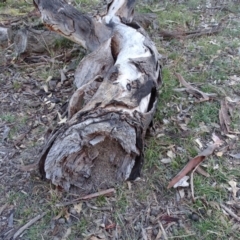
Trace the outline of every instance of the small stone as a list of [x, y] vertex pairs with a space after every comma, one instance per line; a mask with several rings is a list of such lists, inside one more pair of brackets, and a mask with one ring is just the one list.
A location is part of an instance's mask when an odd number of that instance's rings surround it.
[[150, 214], [151, 216], [155, 216], [156, 217], [157, 216], [159, 212], [156, 208], [152, 208]]
[[57, 83], [57, 81], [56, 80], [52, 80], [49, 82], [49, 86], [50, 90], [55, 90]]
[[157, 236], [157, 235], [159, 231], [158, 229], [154, 229], [153, 231], [153, 235], [156, 236]]
[[65, 219], [63, 218], [61, 218], [57, 221], [61, 224], [64, 224], [65, 223]]
[[134, 227], [135, 230], [140, 230], [141, 228], [141, 223], [139, 222], [138, 221]]
[[156, 219], [154, 216], [150, 216], [149, 218], [149, 222], [153, 224], [155, 223]]
[[199, 208], [199, 213], [204, 216], [205, 214], [206, 216], [206, 210], [202, 208], [200, 210]]
[[101, 228], [105, 228], [105, 224], [103, 223], [101, 223], [100, 226]]
[[189, 214], [189, 218], [194, 221], [199, 221], [199, 216], [197, 214], [193, 213], [190, 215]]
[[70, 208], [70, 212], [71, 214], [76, 215], [77, 213], [77, 212], [74, 208]]

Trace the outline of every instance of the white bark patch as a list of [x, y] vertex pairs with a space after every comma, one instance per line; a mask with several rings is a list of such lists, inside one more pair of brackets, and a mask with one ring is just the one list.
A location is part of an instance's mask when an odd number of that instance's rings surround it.
[[105, 18], [107, 25], [111, 19], [112, 21], [112, 19], [120, 8], [122, 7], [125, 2], [125, 0], [119, 0], [117, 1], [113, 1], [113, 2], [110, 7], [108, 11], [108, 13], [106, 17]]

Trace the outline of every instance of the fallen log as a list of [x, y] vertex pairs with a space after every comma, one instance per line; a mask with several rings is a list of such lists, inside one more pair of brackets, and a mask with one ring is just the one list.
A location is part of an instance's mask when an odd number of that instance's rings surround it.
[[36, 6], [40, 12], [43, 22], [50, 29], [62, 35], [83, 46], [89, 54], [81, 61], [75, 72], [75, 84], [77, 89], [69, 101], [68, 114], [68, 121], [53, 132], [47, 141], [39, 159], [39, 168], [42, 175], [51, 180], [53, 184], [60, 186], [68, 191], [72, 185], [79, 188], [85, 193], [98, 189], [108, 188], [121, 181], [135, 179], [140, 176], [140, 172], [143, 164], [144, 150], [144, 140], [146, 132], [152, 120], [157, 106], [158, 90], [162, 81], [157, 49], [144, 30], [138, 23], [132, 22], [135, 2], [134, 0], [114, 0], [109, 3], [106, 14], [91, 17], [81, 13], [63, 0], [33, 0]]

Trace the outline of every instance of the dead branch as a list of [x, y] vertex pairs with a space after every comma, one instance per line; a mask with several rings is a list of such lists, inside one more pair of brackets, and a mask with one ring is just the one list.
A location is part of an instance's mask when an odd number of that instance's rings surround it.
[[236, 220], [240, 222], [240, 217], [238, 216], [230, 209], [223, 204], [220, 204], [221, 207], [232, 217]]
[[101, 196], [108, 196], [113, 194], [114, 192], [115, 194], [115, 189], [113, 188], [105, 190], [99, 192], [87, 195], [83, 197], [78, 198], [71, 201], [59, 204], [56, 204], [57, 207], [64, 207], [70, 205], [75, 204], [79, 201], [83, 200], [87, 200]]
[[37, 216], [32, 219], [26, 224], [23, 226], [14, 234], [13, 239], [15, 239], [19, 236], [29, 227], [42, 218], [48, 213], [46, 212], [42, 213], [42, 214]]
[[44, 23], [52, 30], [80, 44], [90, 52], [80, 63], [75, 74], [75, 84], [78, 88], [69, 101], [68, 114], [68, 121], [52, 134], [44, 147], [40, 157], [39, 166], [41, 174], [58, 186], [61, 186], [67, 190], [72, 186], [76, 186], [84, 192], [90, 192], [97, 188], [108, 188], [121, 181], [134, 179], [139, 176], [143, 162], [143, 156], [144, 140], [147, 129], [152, 120], [157, 104], [157, 93], [161, 83], [161, 67], [158, 62], [158, 53], [155, 46], [141, 26], [136, 23], [132, 22], [135, 1], [130, 0], [116, 1], [109, 2], [107, 14], [97, 15], [91, 18], [75, 9], [62, 0], [34, 0], [36, 5], [40, 12]]
[[216, 94], [210, 93], [205, 93], [197, 89], [192, 86], [187, 82], [185, 80], [180, 74], [176, 73], [175, 74], [175, 75], [181, 84], [186, 87], [186, 91], [189, 93], [193, 94], [195, 97], [199, 98], [199, 102], [207, 101], [211, 98], [212, 98], [217, 95]]
[[208, 29], [202, 29], [191, 31], [175, 31], [163, 30], [165, 29], [160, 30], [160, 35], [164, 40], [177, 39], [186, 39], [195, 38], [203, 36], [213, 35], [217, 34], [223, 30], [223, 25], [221, 21], [218, 25], [212, 28]]

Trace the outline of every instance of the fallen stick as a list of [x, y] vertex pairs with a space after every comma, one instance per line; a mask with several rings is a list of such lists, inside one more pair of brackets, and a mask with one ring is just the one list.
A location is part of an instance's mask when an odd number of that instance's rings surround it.
[[174, 39], [186, 39], [195, 38], [207, 35], [211, 35], [218, 34], [219, 32], [223, 30], [223, 24], [225, 20], [226, 19], [222, 19], [222, 21], [216, 26], [210, 29], [206, 29], [202, 30], [202, 29], [191, 31], [175, 31], [161, 30], [160, 33], [161, 37], [165, 40]]
[[235, 219], [240, 222], [240, 217], [236, 215], [233, 211], [224, 205], [222, 204], [219, 205], [231, 216]]
[[187, 235], [173, 236], [168, 238], [171, 239], [173, 239], [178, 238], [176, 239], [181, 238], [185, 238], [196, 235], [196, 233], [191, 233]]
[[197, 99], [198, 97], [200, 102], [211, 100], [209, 99], [216, 96], [216, 94], [210, 93], [205, 93], [193, 87], [192, 85], [187, 82], [186, 81], [180, 74], [176, 73], [175, 74], [175, 75], [178, 79], [181, 84], [185, 87], [186, 87], [186, 91], [191, 94], [193, 94]]
[[107, 194], [107, 196], [112, 194], [115, 193], [115, 189], [113, 188], [105, 190], [99, 192], [87, 195], [83, 197], [78, 198], [68, 202], [57, 204], [56, 203], [56, 207], [62, 207], [70, 205], [82, 200], [86, 200], [94, 198], [101, 196], [106, 196]]
[[38, 169], [38, 163], [32, 163], [34, 164], [24, 165], [20, 165], [19, 168], [21, 171], [33, 171]]
[[158, 223], [160, 227], [163, 234], [164, 240], [168, 240], [168, 237], [165, 231], [165, 229], [164, 229], [162, 224], [161, 221], [158, 221]]
[[176, 184], [192, 170], [198, 165], [202, 162], [209, 156], [211, 155], [218, 146], [222, 144], [222, 142], [217, 136], [213, 134], [212, 138], [214, 142], [214, 143], [210, 145], [198, 155], [190, 160], [184, 168], [171, 180], [167, 188], [169, 188], [168, 189], [172, 187]]
[[42, 218], [48, 213], [46, 212], [42, 213], [42, 214], [37, 216], [29, 221], [28, 223], [23, 226], [14, 234], [13, 239], [15, 239], [19, 236], [29, 227]]
[[0, 216], [2, 213], [8, 205], [8, 203], [4, 204], [1, 208], [0, 206]]
[[77, 88], [69, 101], [68, 110], [68, 120], [62, 123], [63, 128], [56, 129], [56, 136], [49, 136], [39, 157], [39, 169], [43, 178], [50, 179], [53, 184], [61, 187], [68, 192], [73, 187], [78, 187], [83, 196], [92, 192], [96, 189], [108, 189], [117, 184], [127, 180], [134, 180], [140, 176], [144, 158], [144, 142], [146, 133], [157, 107], [159, 89], [162, 83], [161, 72], [161, 66], [158, 61], [159, 55], [156, 47], [142, 27], [138, 23], [133, 23], [135, 0], [114, 0], [108, 4], [106, 14], [90, 16], [82, 13], [64, 0], [34, 0], [33, 2], [40, 12], [43, 22], [48, 28], [81, 45], [89, 54], [84, 57], [77, 67], [74, 77], [74, 83]]

